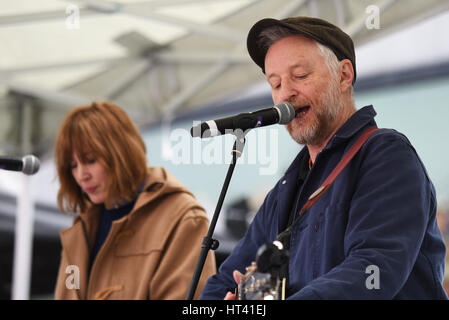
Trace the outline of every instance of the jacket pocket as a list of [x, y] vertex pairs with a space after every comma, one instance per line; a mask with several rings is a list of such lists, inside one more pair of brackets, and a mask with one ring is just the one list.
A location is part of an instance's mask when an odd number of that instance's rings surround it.
[[160, 252], [161, 250], [160, 245], [141, 236], [141, 234], [135, 234], [132, 229], [127, 229], [122, 231], [117, 234], [114, 240], [115, 252], [115, 256], [120, 257], [147, 255], [153, 253]]

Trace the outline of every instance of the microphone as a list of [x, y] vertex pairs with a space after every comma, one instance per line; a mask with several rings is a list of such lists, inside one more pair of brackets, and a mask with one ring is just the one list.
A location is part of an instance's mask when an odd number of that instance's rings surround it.
[[248, 113], [242, 113], [237, 115], [204, 122], [191, 128], [190, 132], [193, 137], [207, 138], [222, 135], [227, 133], [231, 133], [235, 130], [239, 129], [243, 132], [250, 129], [275, 124], [288, 124], [295, 116], [295, 111], [292, 105], [286, 102], [282, 102], [272, 107]]
[[38, 158], [33, 155], [26, 155], [25, 157], [19, 158], [4, 157], [0, 157], [0, 169], [8, 170], [13, 171], [18, 171], [22, 172], [27, 175], [33, 175], [38, 171], [40, 166], [40, 162]]

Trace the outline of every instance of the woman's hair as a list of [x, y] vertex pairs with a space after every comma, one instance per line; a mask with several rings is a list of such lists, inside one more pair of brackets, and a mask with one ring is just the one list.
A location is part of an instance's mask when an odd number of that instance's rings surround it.
[[120, 202], [132, 200], [138, 190], [139, 185], [146, 179], [146, 148], [138, 130], [124, 110], [109, 102], [94, 102], [90, 105], [77, 107], [71, 111], [63, 122], [56, 139], [55, 152], [55, 159], [60, 185], [57, 199], [59, 207], [63, 212], [67, 213], [80, 211], [84, 212], [91, 203], [87, 195], [83, 193], [72, 175], [71, 165], [75, 151], [81, 162], [88, 163], [87, 155], [91, 156], [102, 165], [108, 176], [105, 205], [109, 207]]

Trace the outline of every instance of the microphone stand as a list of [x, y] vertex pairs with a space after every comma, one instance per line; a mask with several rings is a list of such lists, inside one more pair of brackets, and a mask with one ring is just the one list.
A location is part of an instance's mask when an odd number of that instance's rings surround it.
[[237, 137], [232, 151], [232, 161], [229, 167], [213, 217], [211, 221], [207, 235], [204, 238], [201, 247], [201, 251], [186, 299], [187, 300], [192, 300], [194, 296], [209, 250], [215, 250], [218, 248], [219, 244], [218, 240], [212, 238], [214, 231], [222, 206], [230, 181], [238, 158], [242, 155], [243, 150], [245, 143], [245, 136], [248, 130], [244, 132], [239, 130], [233, 134]]

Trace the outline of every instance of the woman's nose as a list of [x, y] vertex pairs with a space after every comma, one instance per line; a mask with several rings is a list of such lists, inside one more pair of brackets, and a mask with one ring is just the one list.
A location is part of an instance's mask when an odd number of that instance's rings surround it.
[[75, 170], [74, 174], [77, 181], [83, 181], [87, 180], [90, 176], [87, 166], [82, 164], [78, 164]]

